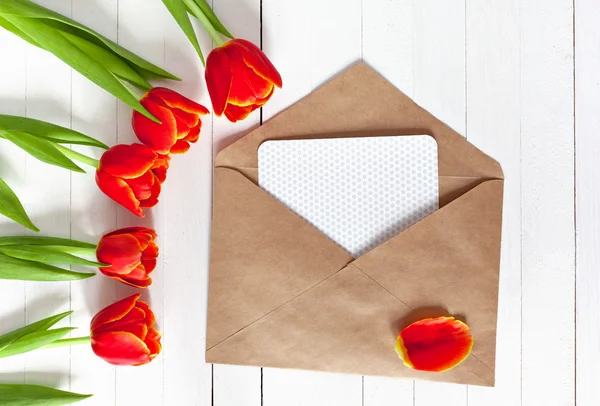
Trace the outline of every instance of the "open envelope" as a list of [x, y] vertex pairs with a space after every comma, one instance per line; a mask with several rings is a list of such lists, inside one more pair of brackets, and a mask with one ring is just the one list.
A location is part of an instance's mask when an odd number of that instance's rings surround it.
[[[357, 64], [221, 152], [215, 161], [206, 361], [213, 363], [248, 365], [410, 378], [490, 386], [494, 385], [496, 330], [503, 188], [503, 174], [499, 164], [419, 106], [365, 64]], [[262, 142], [275, 139], [407, 135], [428, 133], [438, 141], [440, 209], [378, 247], [356, 259], [259, 187], [257, 153]], [[461, 364], [448, 372], [432, 373], [410, 370], [398, 358], [393, 347], [400, 329], [419, 318], [449, 314], [466, 320], [475, 340], [472, 354]]]

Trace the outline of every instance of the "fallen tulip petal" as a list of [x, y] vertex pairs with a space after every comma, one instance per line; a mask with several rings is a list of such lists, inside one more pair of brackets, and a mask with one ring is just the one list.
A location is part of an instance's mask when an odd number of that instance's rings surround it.
[[410, 325], [400, 332], [396, 344], [396, 351], [399, 357], [403, 360], [405, 365], [416, 370], [435, 372], [442, 372], [454, 368], [468, 357], [473, 346], [473, 340], [468, 325], [452, 317], [439, 317], [437, 318], [429, 318], [418, 321]]

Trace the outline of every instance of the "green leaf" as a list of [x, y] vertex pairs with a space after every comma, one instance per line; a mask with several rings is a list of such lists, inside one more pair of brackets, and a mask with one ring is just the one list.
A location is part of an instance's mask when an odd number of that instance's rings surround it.
[[140, 88], [146, 91], [151, 89], [152, 85], [145, 80], [142, 76], [124, 61], [112, 52], [69, 33], [65, 32], [61, 32], [62, 35], [74, 45], [108, 70], [114, 74], [130, 82]]
[[32, 39], [22, 31], [16, 27], [11, 23], [5, 19], [1, 17], [0, 18], [0, 25], [8, 31], [20, 37], [31, 44], [39, 48], [39, 44], [38, 44]]
[[83, 145], [108, 149], [107, 145], [95, 139], [70, 129], [42, 121], [24, 117], [7, 115], [0, 115], [0, 130], [15, 131], [27, 133], [56, 143], [67, 144]]
[[0, 279], [35, 281], [68, 281], [86, 279], [95, 275], [95, 273], [82, 273], [72, 271], [58, 267], [37, 262], [23, 260], [11, 257], [0, 253]]
[[[40, 47], [52, 53], [57, 57], [87, 78], [115, 96], [148, 118], [154, 121], [159, 121], [141, 105], [138, 99], [116, 76], [72, 44], [62, 35], [55, 29], [45, 24], [43, 20], [19, 17], [12, 15], [4, 15], [6, 19], [22, 31], [26, 32]], [[0, 13], [2, 6], [3, 3], [0, 3]]]
[[106, 266], [108, 265], [88, 260], [63, 252], [62, 250], [51, 247], [36, 245], [31, 246], [23, 245], [11, 245], [9, 246], [0, 246], [0, 253], [15, 258], [25, 260], [50, 264], [79, 265], [84, 265], [98, 267]]
[[38, 232], [40, 231], [33, 223], [28, 216], [18, 198], [9, 186], [0, 178], [0, 214], [1, 214], [11, 219], [29, 229]]
[[73, 313], [73, 311], [69, 311], [67, 312], [61, 313], [30, 324], [18, 329], [0, 336], [0, 351], [2, 351], [12, 343], [17, 340], [29, 334], [40, 331], [45, 331], [60, 321]]
[[[36, 236], [9, 236], [5, 237], [0, 237], [0, 246], [13, 245], [37, 245], [54, 246], [67, 248], [71, 247], [76, 248], [91, 249], [95, 250], [97, 246], [93, 244], [75, 240], [63, 238]], [[71, 251], [65, 250], [67, 252]]]
[[45, 8], [27, 0], [20, 0], [11, 2], [0, 2], [0, 15], [12, 15], [24, 17], [53, 20], [64, 26], [59, 29], [70, 32], [77, 36], [87, 40], [91, 40], [98, 45], [106, 47], [138, 67], [152, 73], [153, 78], [180, 80], [179, 78], [172, 74], [147, 61], [91, 29], [71, 19], [53, 11]]
[[200, 7], [204, 14], [209, 20], [213, 27], [220, 33], [230, 38], [234, 38], [224, 26], [218, 18], [208, 3], [204, 0], [194, 0], [196, 4]]
[[84, 173], [86, 172], [82, 169], [58, 150], [52, 142], [34, 136], [26, 133], [0, 130], [0, 136], [1, 136], [27, 152], [34, 157], [43, 162], [77, 172]]
[[0, 405], [5, 406], [63, 406], [78, 402], [93, 396], [62, 391], [42, 386], [19, 384], [0, 384]]
[[65, 328], [61, 328], [44, 331], [38, 331], [30, 333], [14, 341], [0, 352], [0, 358], [4, 358], [29, 352], [37, 349], [61, 339], [76, 328], [67, 327]]
[[188, 9], [181, 0], [162, 0], [165, 5], [195, 49], [204, 65], [205, 65], [205, 61], [194, 29], [188, 14]]

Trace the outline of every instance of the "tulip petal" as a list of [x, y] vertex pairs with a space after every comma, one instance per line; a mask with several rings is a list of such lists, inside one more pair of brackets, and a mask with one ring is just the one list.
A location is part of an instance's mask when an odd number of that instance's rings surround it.
[[172, 147], [171, 152], [175, 154], [182, 154], [188, 151], [191, 147], [189, 143], [185, 140], [178, 140], [174, 146]]
[[153, 241], [149, 241], [148, 245], [147, 246], [142, 253], [142, 260], [152, 260], [157, 258], [159, 254], [159, 248], [157, 244]]
[[190, 143], [194, 143], [198, 141], [199, 139], [201, 127], [201, 121], [197, 126], [193, 127], [188, 134], [183, 140], [188, 142]]
[[152, 188], [155, 181], [157, 181], [156, 177], [152, 171], [148, 171], [141, 176], [136, 178], [130, 179], [126, 179], [125, 181], [131, 188], [137, 200], [141, 200], [140, 201], [148, 199], [152, 193]]
[[144, 341], [146, 345], [150, 352], [150, 358], [152, 359], [154, 358], [161, 352], [162, 348], [160, 342], [154, 339], [150, 338], [147, 337]]
[[146, 344], [140, 339], [131, 333], [123, 332], [105, 332], [92, 335], [92, 348], [95, 354], [109, 363], [115, 365], [140, 365], [145, 364], [151, 361], [150, 355], [151, 353]]
[[116, 235], [127, 234], [142, 233], [147, 234], [151, 236], [150, 240], [156, 239], [157, 235], [155, 229], [139, 226], [134, 226], [132, 227], [128, 227], [115, 230], [104, 235], [106, 237]]
[[107, 271], [114, 274], [128, 274], [141, 263], [142, 255], [142, 248], [138, 240], [130, 234], [124, 234], [120, 235], [115, 235], [101, 238], [99, 242], [96, 254], [99, 261], [112, 266], [108, 267], [101, 267], [100, 271]]
[[280, 88], [282, 87], [282, 80], [281, 76], [270, 60], [268, 58], [261, 49], [251, 42], [240, 38], [238, 38], [231, 41], [240, 51], [247, 66], [248, 66], [258, 75]]
[[191, 128], [197, 126], [200, 121], [200, 117], [197, 114], [184, 111], [183, 110], [175, 108], [171, 110], [175, 117], [177, 125], [178, 134], [186, 133], [187, 134]]
[[133, 144], [129, 145], [119, 144], [106, 151], [101, 157], [99, 167], [100, 171], [104, 172], [119, 178], [129, 179], [141, 176], [151, 168], [157, 158], [157, 154], [145, 145], [139, 144]]
[[94, 331], [94, 334], [105, 332], [118, 332], [123, 331], [132, 333], [142, 340], [146, 337], [148, 330], [145, 320], [146, 316], [144, 311], [138, 307], [134, 307], [122, 318], [113, 322], [104, 324]]
[[[138, 307], [144, 311], [145, 313], [145, 319], [146, 325], [150, 328], [154, 327], [155, 321], [155, 316], [151, 309], [149, 307], [147, 303], [140, 301], [138, 301], [136, 305]], [[161, 336], [159, 332], [152, 328], [149, 332], [150, 335], [151, 333], [153, 338], [158, 340]]]
[[396, 351], [403, 360], [406, 366], [422, 371], [441, 372], [455, 367], [467, 358], [471, 351], [473, 344], [473, 338], [470, 333], [469, 327], [464, 323], [451, 317], [440, 317], [421, 320], [408, 326], [399, 334], [396, 345]]
[[142, 252], [147, 249], [147, 248], [150, 243], [155, 237], [156, 236], [147, 232], [133, 232], [129, 234], [134, 237], [138, 242], [140, 245]]
[[97, 313], [91, 322], [91, 330], [92, 334], [99, 328], [105, 324], [113, 322], [122, 318], [130, 312], [135, 306], [141, 295], [142, 294], [135, 294], [104, 308], [104, 309]]
[[172, 108], [179, 109], [183, 110], [185, 112], [205, 115], [210, 113], [207, 108], [180, 94], [170, 89], [162, 87], [155, 87], [149, 92], [152, 94], [162, 99], [166, 105]]
[[255, 104], [257, 100], [262, 99], [269, 95], [274, 87], [272, 83], [259, 76], [250, 68], [246, 65], [238, 48], [227, 48], [227, 53], [231, 62], [233, 75], [231, 86], [228, 99], [228, 104], [234, 104], [238, 106], [247, 106]]
[[158, 200], [161, 190], [161, 184], [157, 176], [152, 172], [155, 179], [151, 192], [151, 196], [147, 199], [140, 201], [140, 207], [143, 208], [149, 208], [153, 207], [157, 204], [159, 200]]
[[248, 115], [258, 108], [253, 105], [244, 107], [238, 106], [232, 104], [228, 104], [225, 113], [226, 117], [232, 122], [240, 121], [248, 117]]
[[177, 123], [175, 117], [169, 108], [160, 104], [161, 100], [156, 101], [151, 97], [146, 97], [141, 102], [147, 110], [161, 121], [161, 123], [157, 123], [136, 112], [133, 115], [132, 124], [135, 134], [141, 142], [156, 152], [163, 154], [169, 153], [170, 149], [176, 141], [177, 137]]
[[224, 47], [220, 47], [214, 49], [208, 56], [206, 64], [205, 77], [214, 112], [217, 116], [221, 116], [225, 110], [230, 92], [233, 76], [232, 67]]
[[139, 217], [144, 217], [144, 213], [140, 208], [140, 202], [136, 199], [132, 189], [124, 180], [103, 172], [97, 170], [96, 175], [96, 182], [102, 192], [106, 194], [110, 198], [132, 212]]

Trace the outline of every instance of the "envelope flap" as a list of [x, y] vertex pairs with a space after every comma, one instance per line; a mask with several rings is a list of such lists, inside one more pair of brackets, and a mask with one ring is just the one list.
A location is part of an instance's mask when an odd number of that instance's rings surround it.
[[270, 312], [342, 268], [352, 260], [350, 255], [310, 225], [236, 171], [224, 168], [215, 168], [214, 195], [210, 269], [207, 338], [207, 348], [211, 347]]
[[394, 346], [397, 335], [396, 324], [410, 312], [409, 308], [353, 265], [343, 269], [248, 327], [242, 330], [208, 351], [207, 362], [265, 366], [270, 367], [307, 369], [320, 371], [349, 373], [454, 382], [466, 384], [493, 385], [494, 379], [492, 371], [474, 357], [470, 357], [457, 367], [449, 371], [441, 373], [429, 373], [406, 368], [395, 353]]
[[475, 147], [454, 131], [414, 102], [364, 63], [359, 63], [326, 84], [219, 153], [215, 161], [216, 166], [231, 167], [244, 170], [257, 168], [257, 149], [264, 140], [299, 138], [347, 137], [428, 134], [434, 137], [438, 144], [440, 176], [449, 176], [483, 178], [503, 178], [502, 171], [498, 163]]
[[412, 309], [420, 309], [433, 306], [438, 307], [448, 314], [463, 318], [471, 328], [475, 343], [472, 354], [493, 370], [495, 362], [496, 325], [498, 298], [503, 187], [503, 180], [486, 181], [400, 234], [356, 260], [353, 264], [363, 271], [384, 288]]

